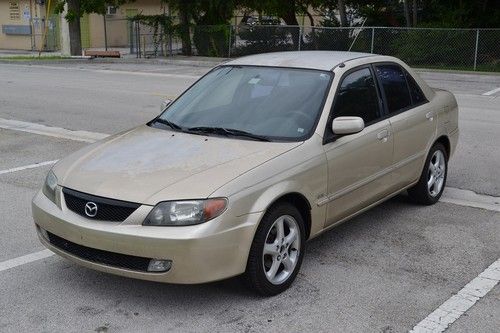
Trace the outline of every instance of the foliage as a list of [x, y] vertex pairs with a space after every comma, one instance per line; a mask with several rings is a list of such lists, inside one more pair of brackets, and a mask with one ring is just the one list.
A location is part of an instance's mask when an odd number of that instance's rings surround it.
[[377, 53], [386, 54], [390, 54], [403, 60], [413, 66], [426, 67], [430, 65], [443, 66], [461, 66], [472, 65], [474, 62], [474, 47], [464, 47], [464, 44], [473, 46], [475, 42], [475, 32], [468, 30], [454, 30], [420, 29], [416, 30], [394, 29], [377, 31], [376, 42], [384, 48], [378, 46]]
[[349, 47], [352, 42], [351, 33], [350, 29], [330, 29], [327, 27], [314, 27], [310, 33], [306, 35], [306, 44], [304, 49], [315, 50], [328, 50], [347, 51]]
[[224, 24], [223, 25], [201, 26], [195, 26], [194, 31], [193, 40], [197, 50], [198, 55], [216, 57], [223, 57], [228, 56], [229, 43], [234, 43], [234, 36], [231, 36], [231, 41], [229, 41], [231, 33], [231, 26]]
[[296, 31], [298, 36], [299, 27], [286, 27], [275, 25], [259, 25], [252, 27], [239, 27], [239, 36], [242, 41], [244, 41], [244, 44], [237, 47], [234, 54], [239, 56], [244, 55], [266, 52], [285, 51], [295, 49], [291, 40], [295, 34], [291, 33]]
[[157, 56], [159, 47], [164, 41], [164, 36], [173, 34], [174, 30], [174, 26], [171, 17], [162, 14], [156, 15], [147, 15], [139, 14], [132, 17], [128, 18], [131, 22], [136, 22], [148, 26], [152, 29], [152, 35], [154, 50], [154, 55]]
[[80, 18], [83, 14], [88, 13], [95, 13], [103, 15], [106, 13], [106, 8], [109, 6], [115, 6], [117, 7], [125, 3], [133, 1], [134, 0], [57, 0], [54, 9], [55, 13], [60, 13], [64, 12], [64, 8], [67, 3], [68, 5], [68, 11], [65, 17], [68, 22], [72, 22]]
[[463, 0], [459, 1], [453, 0], [422, 0], [421, 21], [429, 26], [440, 27], [481, 28], [496, 28], [500, 27], [500, 7], [497, 0]]
[[214, 36], [210, 38], [207, 33], [203, 28], [194, 28], [194, 34], [193, 39], [200, 55], [222, 54], [223, 50], [229, 49], [224, 44], [229, 42], [229, 27], [221, 28], [222, 25], [228, 25], [238, 4], [238, 0], [162, 0], [173, 10], [177, 11], [179, 19], [179, 23], [175, 28], [182, 41], [182, 50], [184, 55], [191, 55], [191, 30], [194, 22], [196, 26], [220, 26], [217, 28], [209, 28], [214, 30]]

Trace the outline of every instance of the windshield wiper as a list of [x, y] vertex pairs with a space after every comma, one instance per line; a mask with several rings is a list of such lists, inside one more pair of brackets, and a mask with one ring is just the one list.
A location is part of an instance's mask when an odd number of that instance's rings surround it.
[[154, 121], [165, 125], [166, 125], [173, 129], [179, 130], [183, 130], [184, 129], [180, 126], [176, 124], [165, 119], [159, 118], [158, 118]]
[[209, 127], [201, 126], [197, 127], [188, 128], [187, 131], [190, 132], [201, 133], [214, 134], [228, 136], [236, 136], [249, 138], [260, 141], [265, 141], [267, 142], [272, 141], [267, 137], [236, 129], [232, 129], [221, 127]]

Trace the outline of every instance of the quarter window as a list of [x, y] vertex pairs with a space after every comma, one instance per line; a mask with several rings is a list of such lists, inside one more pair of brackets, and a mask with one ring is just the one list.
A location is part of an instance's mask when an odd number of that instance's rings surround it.
[[427, 101], [422, 91], [419, 86], [413, 78], [409, 73], [405, 71], [405, 73], [408, 84], [410, 91], [412, 101], [412, 105], [419, 105]]
[[380, 117], [380, 111], [378, 98], [373, 77], [369, 68], [364, 68], [347, 75], [343, 80], [337, 94], [333, 111], [333, 117], [348, 116], [357, 116], [362, 118], [366, 124], [373, 122]]
[[397, 65], [380, 65], [375, 67], [377, 75], [380, 81], [385, 94], [389, 113], [394, 113], [406, 109], [411, 106], [411, 97], [403, 70]]

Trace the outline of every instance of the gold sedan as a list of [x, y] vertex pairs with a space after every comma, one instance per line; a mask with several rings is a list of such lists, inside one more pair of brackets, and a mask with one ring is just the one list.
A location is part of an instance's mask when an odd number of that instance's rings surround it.
[[216, 67], [198, 81], [173, 102], [166, 103], [161, 114], [147, 124], [115, 135], [88, 146], [59, 161], [48, 174], [44, 186], [32, 201], [33, 216], [41, 243], [56, 253], [89, 268], [134, 278], [173, 283], [204, 283], [243, 274], [249, 285], [263, 295], [275, 295], [289, 287], [299, 271], [308, 240], [406, 189], [415, 203], [432, 204], [438, 201], [445, 187], [448, 160], [455, 150], [458, 138], [458, 112], [456, 100], [450, 92], [430, 88], [412, 69], [396, 58], [362, 53], [315, 51], [262, 54], [236, 59]]

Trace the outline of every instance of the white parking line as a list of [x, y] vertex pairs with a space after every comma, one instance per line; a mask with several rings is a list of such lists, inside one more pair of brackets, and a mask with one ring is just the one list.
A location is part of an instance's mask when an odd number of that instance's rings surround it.
[[12, 168], [4, 170], [0, 170], [0, 175], [3, 174], [5, 174], [23, 170], [35, 168], [43, 166], [55, 164], [58, 160], [51, 160], [53, 161], [49, 161], [41, 162], [37, 163], [23, 166]]
[[180, 78], [193, 79], [197, 79], [201, 76], [193, 75], [178, 74], [166, 73], [146, 72], [132, 71], [110, 70], [105, 69], [101, 70], [85, 70], [95, 72], [97, 73], [114, 74], [135, 75], [140, 76], [152, 76], [161, 77]]
[[[12, 64], [8, 64], [12, 66], [16, 66], [34, 68], [52, 69], [57, 70], [68, 70], [73, 71], [77, 70], [79, 71], [99, 73], [108, 74], [122, 74], [126, 75], [149, 76], [165, 77], [174, 78], [197, 79], [202, 75], [188, 75], [184, 74], [164, 73], [150, 72], [128, 71], [117, 70], [105, 69], [78, 68], [58, 66], [42, 65], [32, 65]], [[214, 64], [215, 67], [217, 64]]]
[[108, 134], [99, 133], [79, 130], [77, 131], [56, 127], [47, 126], [35, 123], [0, 118], [0, 128], [27, 132], [35, 134], [50, 136], [60, 138], [86, 142], [92, 143], [108, 136]]
[[500, 87], [489, 91], [482, 94], [484, 96], [489, 96], [494, 94], [498, 92], [500, 92]]
[[459, 188], [446, 187], [440, 201], [454, 204], [459, 205], [470, 207], [480, 208], [488, 210], [496, 211], [500, 212], [500, 197], [489, 196], [489, 195], [478, 194], [470, 190], [458, 189]]
[[454, 322], [497, 285], [500, 280], [500, 259], [497, 259], [494, 263], [461, 289], [458, 293], [453, 296], [446, 301], [433, 312], [414, 327], [410, 332], [414, 333], [443, 332]]
[[3, 271], [25, 264], [42, 259], [43, 259], [51, 256], [55, 254], [48, 249], [33, 253], [12, 259], [1, 262], [0, 263], [0, 272]]

